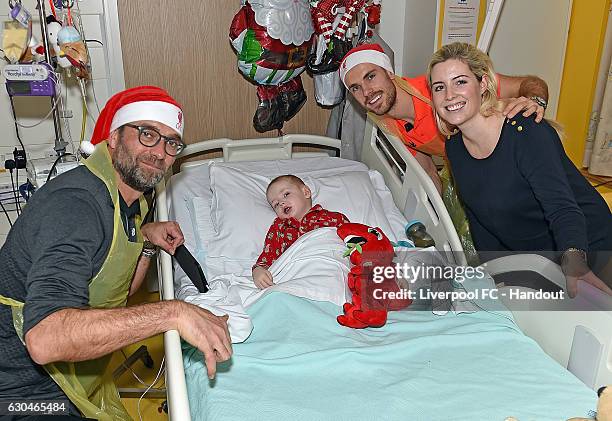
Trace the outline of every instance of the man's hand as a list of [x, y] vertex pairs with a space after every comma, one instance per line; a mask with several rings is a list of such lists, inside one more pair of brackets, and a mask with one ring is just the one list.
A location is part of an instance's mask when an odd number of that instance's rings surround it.
[[502, 114], [508, 118], [512, 118], [520, 112], [523, 111], [522, 115], [526, 117], [536, 113], [535, 121], [538, 123], [541, 121], [544, 116], [545, 109], [534, 101], [528, 98], [522, 96], [515, 98], [501, 99], [505, 106]]
[[160, 247], [173, 256], [177, 248], [184, 243], [184, 237], [178, 223], [174, 222], [151, 222], [142, 226], [141, 231], [145, 239], [149, 241], [155, 245]]
[[229, 316], [226, 315], [219, 317], [207, 310], [191, 304], [181, 301], [181, 305], [178, 316], [178, 329], [180, 336], [192, 345], [199, 349], [204, 355], [208, 377], [212, 380], [215, 376], [217, 362], [222, 362], [228, 360], [232, 354], [232, 347], [227, 322]]
[[254, 282], [259, 289], [264, 289], [273, 285], [274, 285], [273, 280], [272, 274], [267, 269], [260, 266], [256, 266], [252, 271], [253, 279]]
[[581, 276], [577, 277], [569, 275], [566, 275], [567, 291], [570, 298], [574, 298], [577, 294], [578, 290], [577, 284], [579, 279], [594, 286], [599, 289], [612, 296], [612, 289], [609, 287], [598, 277], [591, 271]]

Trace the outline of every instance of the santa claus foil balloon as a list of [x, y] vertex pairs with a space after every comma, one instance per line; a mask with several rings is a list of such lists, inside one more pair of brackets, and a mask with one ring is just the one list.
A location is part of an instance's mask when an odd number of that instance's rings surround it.
[[230, 29], [230, 40], [237, 54], [239, 70], [246, 79], [257, 85], [258, 106], [253, 119], [254, 128], [260, 132], [282, 129], [284, 122], [294, 117], [306, 101], [307, 97], [302, 85], [300, 74], [304, 71], [306, 61], [313, 39], [314, 29], [308, 0], [242, 0], [242, 6], [233, 19]]

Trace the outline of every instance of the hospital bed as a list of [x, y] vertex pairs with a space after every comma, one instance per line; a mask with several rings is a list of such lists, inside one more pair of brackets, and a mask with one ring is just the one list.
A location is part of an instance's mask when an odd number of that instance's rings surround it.
[[[596, 405], [596, 396], [592, 389], [612, 382], [612, 317], [610, 299], [587, 285], [580, 284], [581, 298], [565, 304], [564, 311], [543, 311], [542, 303], [530, 309], [528, 304], [519, 311], [485, 311], [438, 316], [425, 312], [390, 312], [388, 324], [381, 329], [351, 330], [338, 325], [334, 317], [342, 311], [337, 304], [306, 299], [282, 293], [271, 293], [251, 305], [247, 312], [255, 328], [243, 344], [235, 344], [232, 363], [220, 366], [215, 382], [208, 383], [199, 352], [182, 343], [176, 331], [165, 332], [166, 384], [170, 419], [423, 419], [501, 419], [511, 415], [521, 419], [565, 419], [574, 416], [589, 416]], [[201, 213], [222, 211], [202, 208], [203, 203], [214, 208], [213, 199], [195, 200], [210, 194], [211, 166], [222, 168], [223, 182], [232, 171], [265, 174], [269, 178], [282, 173], [327, 174], [333, 176], [360, 171], [371, 176], [384, 208], [385, 193], [405, 218], [423, 221], [436, 243], [436, 247], [451, 263], [466, 264], [460, 243], [449, 216], [432, 182], [398, 138], [383, 135], [368, 122], [361, 164], [330, 157], [328, 151], [341, 147], [337, 139], [306, 135], [288, 135], [277, 138], [239, 140], [217, 139], [189, 145], [182, 156], [216, 153], [216, 157], [182, 164], [181, 171], [157, 185], [156, 220], [177, 219], [185, 234], [186, 244], [205, 267], [215, 259], [205, 249], [211, 245], [198, 237]], [[486, 270], [491, 274], [520, 270], [533, 270], [564, 287], [564, 277], [555, 264], [536, 255], [499, 259], [488, 264]], [[185, 295], [185, 276], [162, 251], [158, 264], [160, 291], [164, 301]], [[324, 148], [324, 152], [296, 152], [296, 146], [313, 145]], [[327, 390], [338, 385], [346, 386], [346, 390]], [[197, 290], [191, 298], [197, 303]], [[378, 387], [378, 393], [365, 383]], [[289, 330], [283, 321], [294, 326]]]

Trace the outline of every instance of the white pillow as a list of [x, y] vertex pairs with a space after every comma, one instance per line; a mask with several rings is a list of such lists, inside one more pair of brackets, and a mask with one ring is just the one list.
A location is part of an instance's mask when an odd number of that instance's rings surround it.
[[[210, 214], [212, 225], [206, 224], [195, 228], [205, 231], [202, 235], [208, 239], [208, 249], [206, 253], [206, 266], [211, 276], [217, 273], [231, 273], [250, 274], [250, 269], [262, 251], [265, 235], [276, 216], [266, 200], [265, 191], [270, 181], [267, 177], [213, 164], [210, 168], [210, 184], [213, 195]], [[393, 242], [397, 239], [395, 233], [403, 231], [402, 221], [392, 227], [387, 217], [380, 197], [376, 191], [367, 172], [361, 171], [354, 171], [332, 176], [314, 178], [304, 177], [304, 181], [313, 191], [313, 204], [319, 204], [325, 209], [344, 213], [349, 220], [381, 228]]]

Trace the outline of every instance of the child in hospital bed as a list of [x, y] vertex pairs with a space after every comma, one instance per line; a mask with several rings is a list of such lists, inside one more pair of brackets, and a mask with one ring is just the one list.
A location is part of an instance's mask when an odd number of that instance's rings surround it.
[[272, 180], [268, 186], [266, 194], [266, 198], [277, 216], [267, 232], [263, 250], [252, 269], [253, 280], [258, 288], [263, 289], [273, 285], [272, 276], [268, 269], [273, 262], [302, 235], [321, 227], [338, 227], [350, 221], [342, 213], [325, 210], [319, 205], [312, 206], [312, 192], [299, 177], [292, 175], [283, 175]]

